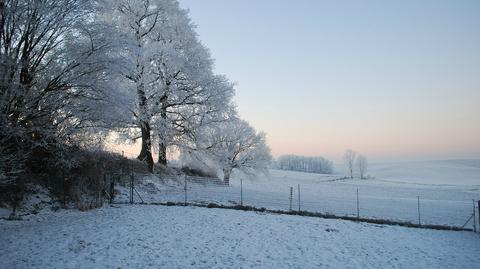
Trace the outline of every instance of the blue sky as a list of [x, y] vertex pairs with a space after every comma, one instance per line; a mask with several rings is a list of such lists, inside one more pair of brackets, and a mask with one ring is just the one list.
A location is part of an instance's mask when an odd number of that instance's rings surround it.
[[181, 7], [188, 9], [203, 43], [209, 47], [216, 62], [216, 72], [224, 74], [237, 83], [236, 103], [241, 116], [258, 129], [266, 132], [270, 146], [275, 155], [290, 153], [309, 155], [321, 155], [338, 160], [345, 149], [350, 148], [363, 153], [373, 160], [403, 160], [469, 158], [480, 158], [480, 1], [391, 1], [241, 0], [180, 0]]

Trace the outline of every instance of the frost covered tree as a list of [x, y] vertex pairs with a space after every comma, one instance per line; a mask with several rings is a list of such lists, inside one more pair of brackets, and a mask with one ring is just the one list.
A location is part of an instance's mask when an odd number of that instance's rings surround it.
[[347, 176], [348, 177], [353, 179], [354, 167], [356, 156], [356, 152], [352, 151], [354, 150], [348, 149], [350, 150], [346, 150], [343, 156], [343, 158], [346, 170]]
[[152, 94], [148, 87], [152, 85], [152, 59], [157, 44], [154, 39], [162, 30], [161, 22], [165, 20], [166, 15], [161, 4], [166, 1], [156, 1], [159, 5], [152, 4], [154, 1], [130, 0], [122, 0], [118, 1], [106, 0], [99, 5], [104, 8], [99, 10], [98, 18], [102, 20], [108, 26], [112, 29], [111, 42], [117, 46], [116, 55], [121, 66], [116, 70], [125, 80], [122, 86], [130, 90], [130, 95], [133, 99], [130, 109], [133, 115], [136, 126], [140, 129], [141, 149], [138, 158], [146, 162], [151, 170], [153, 166], [151, 130], [150, 122], [152, 118], [151, 104]]
[[358, 155], [357, 159], [356, 160], [357, 166], [359, 171], [360, 179], [365, 179], [365, 175], [367, 170], [368, 162], [367, 158], [363, 155]]
[[174, 0], [104, 0], [104, 10], [100, 16], [106, 24], [115, 29], [114, 42], [118, 43], [117, 55], [121, 64], [118, 73], [122, 75], [125, 81], [124, 86], [131, 94], [135, 105], [130, 108], [137, 128], [141, 133], [133, 138], [141, 138], [142, 146], [138, 158], [145, 161], [152, 170], [153, 165], [152, 146], [156, 138], [159, 163], [165, 165], [167, 147], [181, 144], [197, 125], [204, 124], [211, 115], [227, 108], [233, 93], [233, 88], [225, 78], [212, 74], [213, 62], [208, 51], [199, 41], [187, 11], [180, 8], [178, 2]]
[[[105, 125], [110, 122], [109, 115], [113, 115], [109, 109], [114, 109], [111, 98], [117, 96], [110, 93], [111, 85], [108, 81], [107, 54], [108, 48], [104, 33], [94, 19], [95, 6], [92, 0], [45, 0], [41, 1], [27, 0], [7, 0], [0, 2], [0, 127], [0, 159], [9, 159], [11, 162], [2, 162], [1, 172], [4, 178], [13, 173], [17, 168], [21, 171], [27, 162], [41, 162], [56, 149], [64, 145], [75, 144], [88, 131]], [[14, 160], [18, 160], [18, 164], [13, 164]]]
[[160, 164], [166, 165], [166, 151], [168, 146], [182, 146], [196, 128], [213, 122], [223, 113], [229, 110], [231, 106], [231, 98], [234, 92], [232, 84], [223, 76], [213, 75], [213, 62], [208, 51], [199, 41], [186, 12], [176, 8], [176, 12], [170, 15], [176, 23], [172, 28], [170, 35], [162, 35], [157, 41], [163, 44], [162, 49], [158, 51], [154, 58], [154, 62], [157, 87], [155, 91], [157, 95], [155, 102], [154, 115], [154, 131], [158, 140], [158, 160]]
[[225, 121], [224, 115], [229, 113], [232, 109], [231, 98], [233, 91], [232, 85], [224, 76], [215, 76], [210, 79], [201, 83], [196, 84], [193, 88], [188, 87], [179, 89], [170, 93], [169, 97], [164, 99], [162, 105], [165, 109], [162, 108], [161, 113], [155, 117], [156, 120], [154, 125], [158, 135], [159, 164], [166, 164], [166, 147], [174, 147], [178, 149], [189, 148], [196, 143], [197, 136], [204, 128], [211, 128]]
[[245, 121], [237, 118], [234, 118], [222, 123], [205, 129], [201, 137], [197, 143], [198, 146], [196, 154], [200, 154], [201, 158], [208, 158], [218, 165], [222, 171], [225, 184], [229, 184], [231, 173], [235, 169], [245, 173], [251, 173], [255, 171], [262, 171], [266, 169], [270, 163], [272, 159], [269, 148], [266, 143], [265, 133], [258, 132]]

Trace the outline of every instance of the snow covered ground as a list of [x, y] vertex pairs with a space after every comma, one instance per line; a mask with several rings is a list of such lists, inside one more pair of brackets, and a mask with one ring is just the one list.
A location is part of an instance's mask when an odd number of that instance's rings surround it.
[[55, 213], [44, 211], [20, 221], [10, 221], [0, 220], [0, 259], [2, 268], [477, 268], [480, 263], [480, 235], [470, 232], [455, 232], [387, 226], [317, 218], [254, 213], [231, 210], [184, 207], [169, 207], [149, 205], [122, 205], [117, 208], [107, 207], [86, 212], [63, 210]]
[[[243, 204], [272, 209], [290, 210], [290, 187], [293, 187], [292, 208], [298, 210], [298, 185], [300, 185], [300, 209], [304, 210], [341, 215], [357, 215], [357, 188], [359, 192], [360, 216], [403, 221], [418, 222], [418, 196], [420, 200], [420, 213], [421, 223], [460, 226], [464, 225], [473, 212], [473, 200], [480, 199], [480, 166], [474, 161], [438, 161], [436, 162], [402, 163], [379, 164], [373, 165], [369, 173], [373, 178], [367, 180], [351, 179], [343, 179], [341, 174], [326, 175], [287, 171], [273, 170], [267, 175], [261, 175], [256, 178], [244, 178], [242, 198], [239, 176], [233, 178], [229, 187], [223, 186], [188, 183], [187, 198], [189, 202], [214, 202], [226, 204], [240, 203], [243, 197]], [[162, 181], [151, 176], [147, 181], [136, 186], [140, 195], [146, 202], [185, 201], [183, 179]], [[117, 197], [117, 201], [128, 201], [128, 190], [123, 188], [123, 194]], [[473, 229], [473, 220], [465, 227]], [[136, 194], [135, 200], [140, 201]]]
[[384, 180], [405, 183], [444, 185], [469, 186], [480, 186], [480, 160], [471, 159], [473, 160], [450, 160], [428, 161], [407, 162], [385, 163], [373, 163], [369, 165], [370, 174], [375, 177]]

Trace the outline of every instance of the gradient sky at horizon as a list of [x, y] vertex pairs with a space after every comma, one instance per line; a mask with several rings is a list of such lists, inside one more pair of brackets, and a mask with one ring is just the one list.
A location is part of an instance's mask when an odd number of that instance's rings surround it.
[[275, 156], [287, 153], [307, 155], [320, 155], [338, 161], [345, 149], [350, 148], [364, 154], [374, 161], [471, 158], [480, 158], [480, 1], [385, 1], [247, 0], [180, 0], [181, 6], [190, 10], [190, 16], [196, 25], [200, 39], [211, 51], [216, 61], [216, 72], [224, 74], [237, 83], [235, 98], [240, 115], [258, 129], [266, 132], [269, 144]]

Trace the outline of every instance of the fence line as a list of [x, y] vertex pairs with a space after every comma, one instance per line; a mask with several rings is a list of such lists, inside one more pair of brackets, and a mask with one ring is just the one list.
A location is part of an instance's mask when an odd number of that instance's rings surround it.
[[[308, 199], [308, 196], [302, 195], [302, 189], [301, 184], [297, 184], [297, 193], [295, 197], [292, 185], [288, 190], [286, 197], [277, 192], [271, 191], [263, 191], [248, 189], [244, 189], [243, 178], [238, 186], [230, 186], [225, 184], [217, 178], [173, 175], [161, 177], [161, 189], [156, 193], [150, 194], [146, 186], [138, 183], [140, 178], [151, 175], [147, 174], [130, 173], [128, 185], [129, 189], [128, 199], [130, 203], [139, 202], [143, 203], [174, 202], [180, 202], [184, 205], [216, 203], [225, 206], [234, 205], [260, 207], [272, 210], [288, 210], [288, 212], [305, 212], [329, 214], [348, 217], [353, 215], [356, 219], [375, 218], [396, 221], [412, 221], [404, 216], [408, 214], [408, 208], [394, 207], [398, 212], [392, 210], [376, 213], [375, 207], [363, 202], [361, 215], [360, 208], [360, 190], [356, 188], [356, 214], [351, 214], [355, 206], [349, 202], [355, 200], [342, 197], [318, 197], [314, 199]], [[464, 225], [460, 226], [461, 216], [456, 218], [457, 228], [464, 228], [471, 223], [472, 231], [477, 231], [477, 216], [480, 224], [480, 201], [478, 201], [478, 215], [476, 209], [476, 202], [474, 199], [471, 214], [466, 214], [461, 224], [465, 221]], [[435, 211], [429, 218], [421, 214], [425, 207], [421, 208], [420, 196], [416, 196], [418, 225], [447, 225], [437, 220], [432, 221], [432, 216], [437, 217]], [[118, 201], [114, 196], [114, 184], [109, 192], [111, 202]], [[294, 206], [299, 209], [294, 211]], [[459, 205], [464, 203], [458, 201]], [[297, 204], [293, 205], [295, 200]]]

